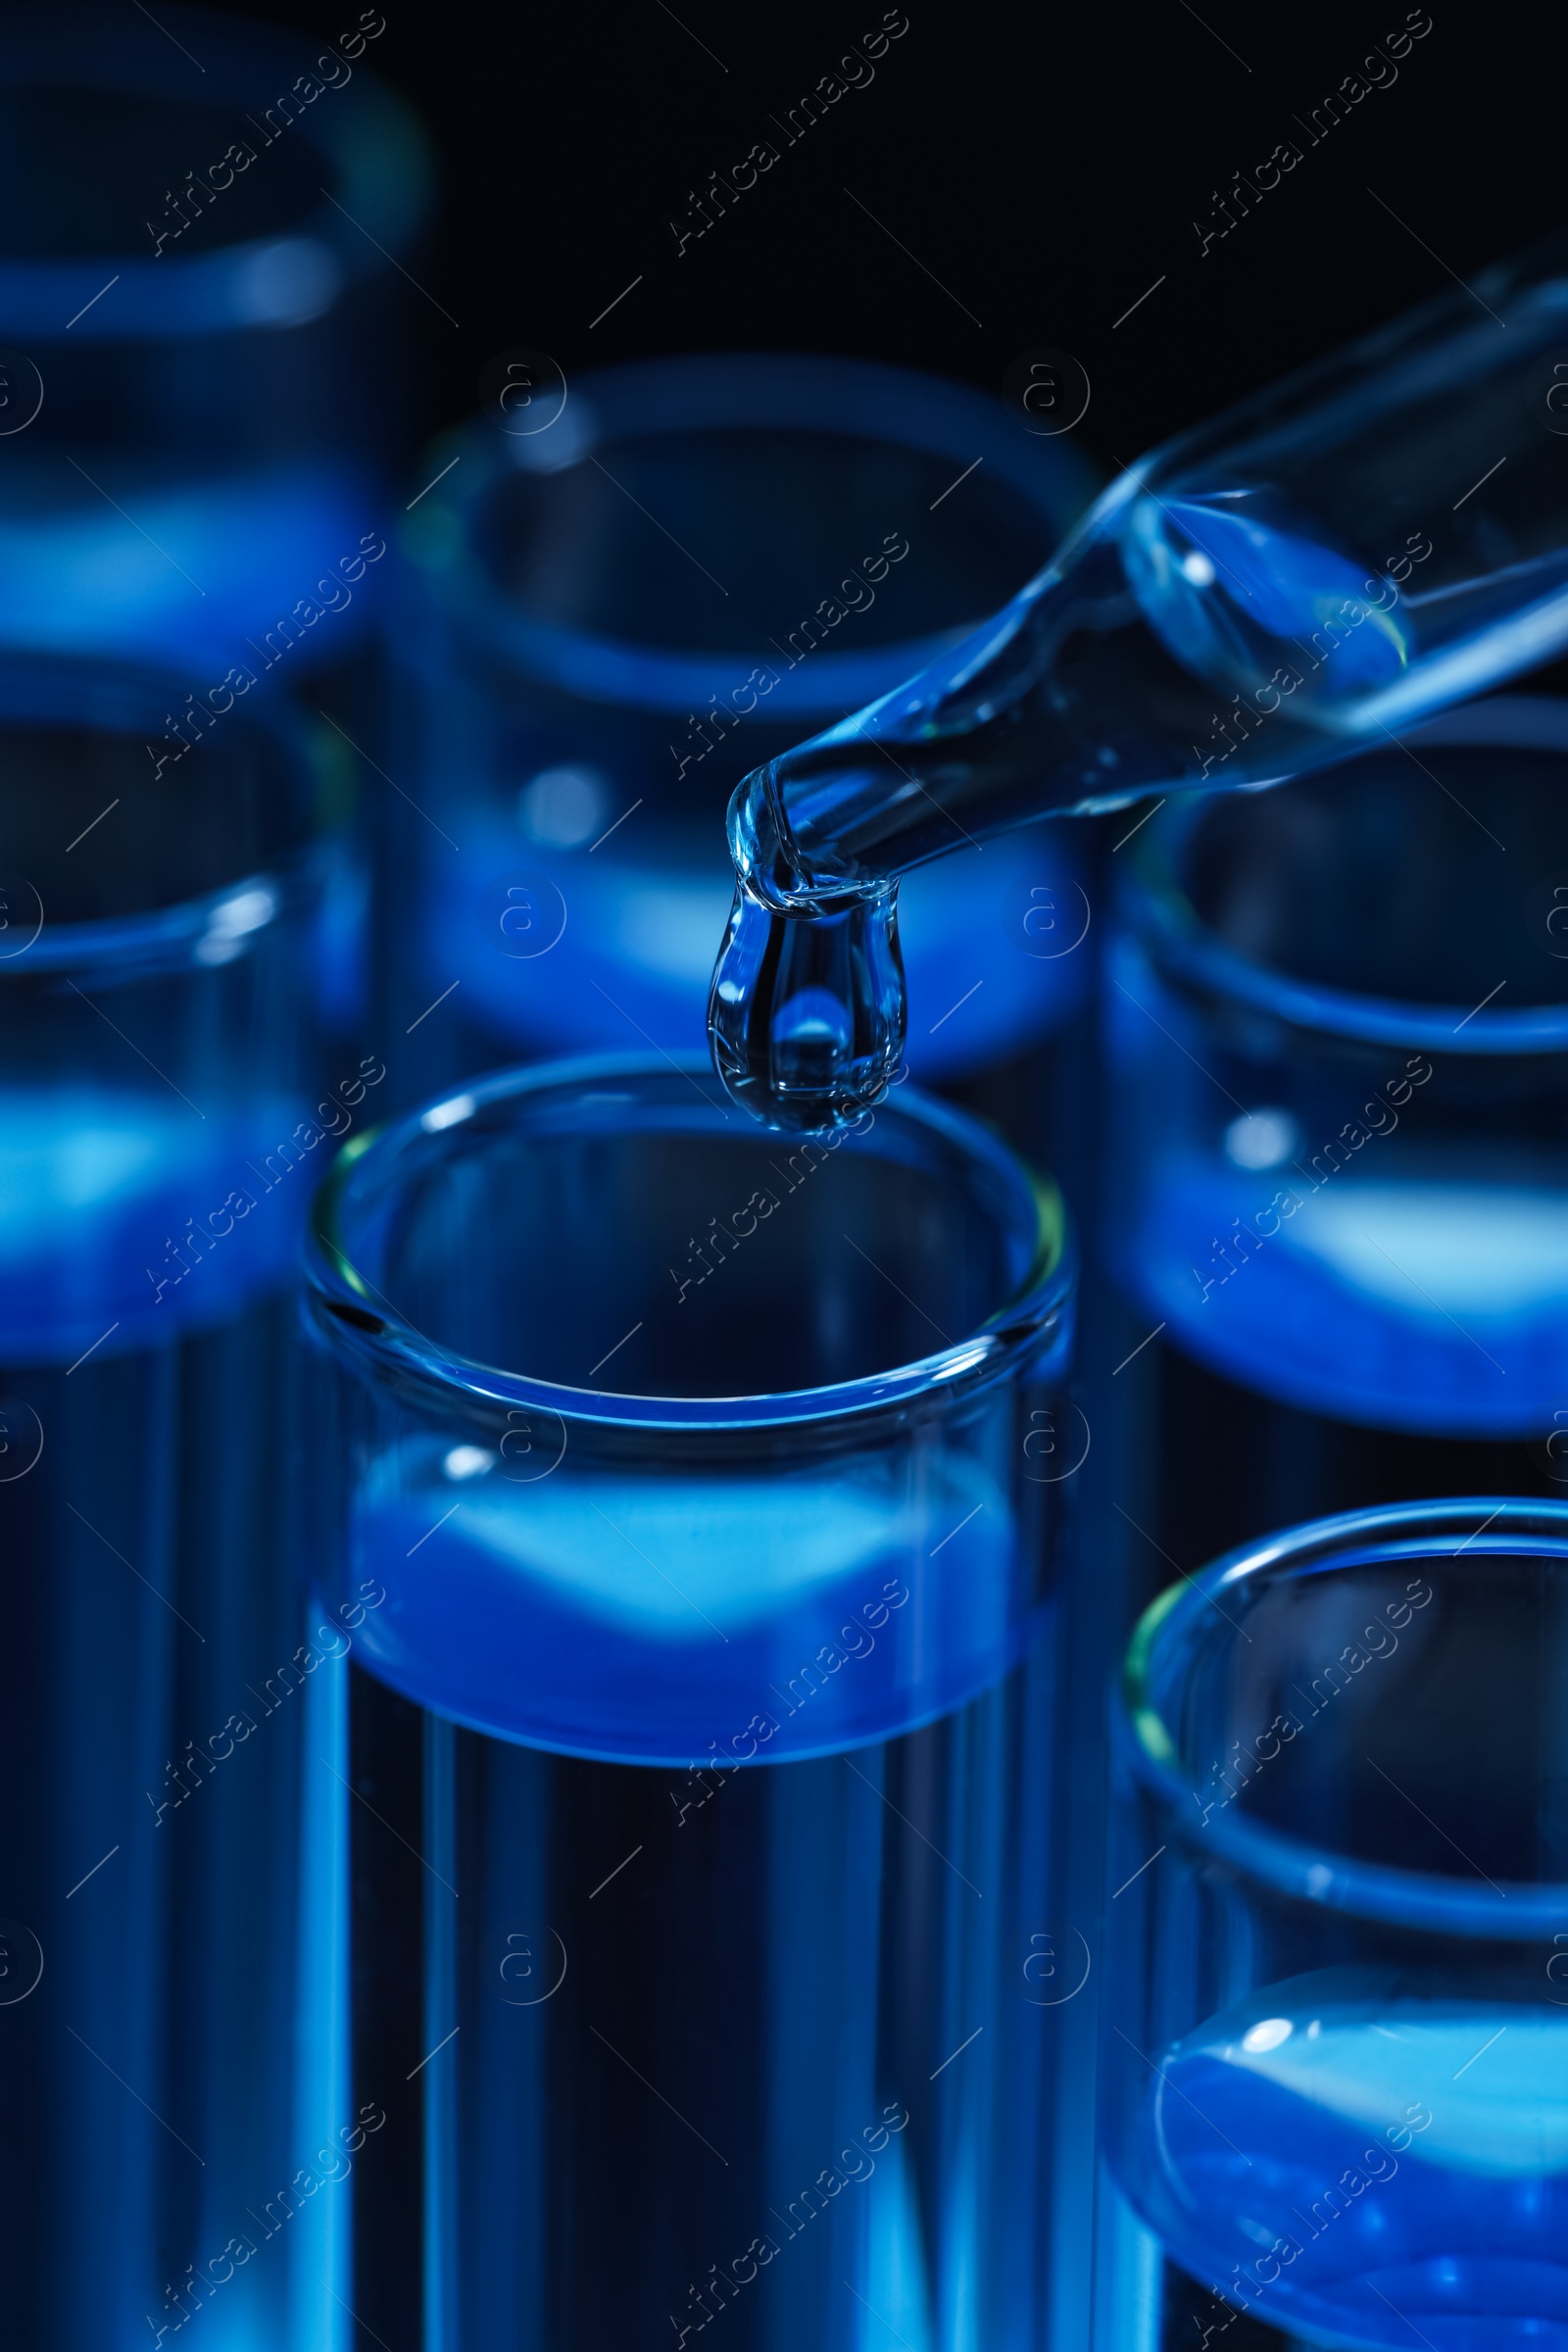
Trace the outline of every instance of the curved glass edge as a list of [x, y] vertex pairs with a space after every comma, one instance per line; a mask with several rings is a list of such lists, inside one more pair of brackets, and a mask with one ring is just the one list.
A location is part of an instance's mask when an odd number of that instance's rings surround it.
[[1459, 1538], [1452, 1550], [1487, 1555], [1532, 1553], [1562, 1558], [1568, 1572], [1568, 1503], [1483, 1496], [1391, 1505], [1305, 1522], [1225, 1555], [1198, 1576], [1166, 1589], [1139, 1619], [1111, 1692], [1111, 1732], [1116, 1758], [1161, 1808], [1175, 1840], [1295, 1899], [1389, 1926], [1495, 1941], [1532, 1940], [1559, 1930], [1568, 1915], [1568, 1884], [1513, 1882], [1490, 1894], [1471, 1890], [1457, 1881], [1330, 1854], [1288, 1834], [1225, 1815], [1194, 1823], [1183, 1806], [1193, 1792], [1176, 1768], [1180, 1751], [1152, 1694], [1158, 1668], [1174, 1645], [1186, 1643], [1223, 1596], [1280, 1569], [1314, 1575], [1381, 1560], [1440, 1556], [1444, 1537]]
[[[427, 454], [431, 466], [465, 461], [417, 528], [445, 532], [451, 553], [440, 568], [440, 595], [473, 639], [548, 684], [606, 700], [679, 714], [733, 676], [747, 656], [696, 650], [669, 653], [540, 622], [500, 601], [471, 551], [473, 518], [497, 485], [515, 470], [555, 471], [576, 463], [604, 439], [634, 432], [643, 437], [746, 426], [843, 435], [950, 458], [960, 466], [979, 457], [1035, 507], [1054, 539], [1064, 535], [1096, 494], [1099, 474], [1082, 453], [1053, 439], [1048, 456], [1037, 441], [1011, 425], [1001, 404], [973, 387], [880, 363], [799, 354], [724, 353], [639, 362], [590, 372], [571, 384], [555, 426], [512, 441], [480, 420], [440, 436]], [[867, 654], [818, 650], [809, 676], [781, 678], [769, 698], [769, 710], [808, 717], [883, 695], [963, 640], [979, 623], [970, 621]]]
[[326, 876], [320, 843], [310, 841], [270, 864], [242, 873], [201, 897], [138, 914], [74, 923], [44, 924], [32, 947], [0, 961], [0, 988], [49, 975], [85, 971], [121, 979], [143, 978], [230, 962], [251, 952], [277, 922], [308, 910]]
[[[465, 585], [460, 624], [466, 632], [483, 632], [492, 650], [532, 679], [580, 698], [677, 717], [687, 714], [716, 689], [732, 685], [742, 665], [762, 666], [769, 659], [758, 648], [756, 664], [748, 652], [664, 654], [585, 631], [573, 631], [501, 609], [494, 594], [473, 581]], [[969, 632], [967, 621], [948, 631], [902, 642], [883, 653], [821, 653], [814, 673], [785, 671], [767, 691], [766, 716], [788, 712], [808, 723], [822, 711], [840, 711], [846, 700], [879, 697], [951, 650]]]
[[[347, 70], [341, 81], [322, 82], [309, 112], [300, 103], [285, 127], [299, 128], [336, 177], [340, 203], [329, 199], [286, 230], [203, 254], [135, 253], [0, 260], [0, 304], [10, 332], [38, 343], [59, 340], [70, 318], [76, 342], [162, 339], [304, 324], [332, 306], [333, 294], [302, 311], [279, 313], [264, 281], [281, 254], [309, 271], [311, 248], [328, 247], [339, 287], [381, 275], [386, 262], [410, 246], [429, 219], [435, 190], [434, 151], [415, 108], [363, 64], [366, 36], [339, 35], [362, 40], [359, 58], [338, 57]], [[189, 98], [188, 72], [140, 39], [134, 24], [107, 11], [50, 8], [9, 14], [0, 61], [0, 87], [23, 88], [42, 83], [147, 96]], [[285, 28], [176, 7], [167, 13], [199, 43], [205, 79], [199, 96], [215, 105], [267, 108], [307, 78], [313, 59], [335, 51]], [[103, 290], [106, 270], [120, 276], [113, 304], [81, 310]], [[348, 111], [320, 104], [352, 83], [360, 92]]]
[[[333, 763], [329, 741], [294, 705], [274, 696], [245, 710], [239, 724], [270, 736], [291, 763], [300, 798], [298, 839], [292, 848], [266, 866], [245, 870], [192, 899], [127, 915], [50, 925], [44, 906], [42, 924], [29, 947], [0, 959], [0, 987], [49, 974], [113, 967], [118, 974], [134, 977], [222, 963], [249, 953], [277, 921], [302, 909], [321, 884], [323, 841], [332, 832]], [[24, 659], [13, 653], [0, 659], [0, 729], [8, 719], [72, 722], [87, 730], [158, 730], [186, 691], [161, 669], [82, 657]]]
[[[1297, 1029], [1378, 1046], [1410, 1046], [1475, 1056], [1523, 1055], [1568, 1049], [1568, 1004], [1511, 1010], [1419, 1004], [1371, 997], [1298, 979], [1229, 947], [1200, 919], [1179, 878], [1180, 854], [1209, 810], [1212, 795], [1175, 795], [1169, 811], [1147, 828], [1121, 888], [1121, 918], [1144, 939], [1162, 974], [1201, 994], [1233, 1000]], [[1413, 742], [1568, 751], [1568, 705], [1540, 697], [1496, 697], [1410, 731]]]
[[1061, 1196], [1053, 1179], [1040, 1177], [977, 1123], [935, 1099], [906, 1093], [896, 1107], [914, 1123], [927, 1125], [1003, 1177], [1029, 1222], [1033, 1257], [1018, 1291], [974, 1332], [928, 1356], [858, 1381], [766, 1396], [728, 1397], [648, 1397], [575, 1389], [476, 1362], [440, 1348], [401, 1319], [353, 1263], [340, 1233], [347, 1188], [361, 1160], [372, 1148], [393, 1156], [424, 1137], [459, 1126], [497, 1102], [583, 1084], [664, 1076], [711, 1077], [705, 1057], [643, 1054], [588, 1056], [506, 1070], [352, 1140], [340, 1151], [313, 1201], [305, 1248], [306, 1290], [302, 1305], [308, 1334], [368, 1380], [390, 1379], [418, 1394], [428, 1408], [470, 1412], [517, 1407], [552, 1412], [565, 1424], [695, 1434], [792, 1428], [895, 1412], [925, 1394], [972, 1392], [1015, 1375], [1021, 1358], [1051, 1333], [1066, 1334], [1076, 1279], [1076, 1256]]

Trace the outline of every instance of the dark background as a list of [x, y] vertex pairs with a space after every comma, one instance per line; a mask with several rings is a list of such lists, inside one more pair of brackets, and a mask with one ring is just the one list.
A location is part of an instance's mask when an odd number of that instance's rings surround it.
[[[1325, 7], [1158, 0], [1069, 9], [907, 0], [908, 29], [878, 62], [871, 86], [848, 94], [792, 149], [771, 124], [883, 19], [881, 0], [803, 8], [679, 0], [678, 21], [657, 0], [475, 8], [383, 0], [386, 27], [363, 61], [410, 96], [433, 134], [445, 181], [436, 239], [413, 268], [437, 304], [427, 310], [425, 419], [433, 429], [471, 413], [484, 362], [509, 344], [546, 349], [571, 375], [598, 363], [684, 349], [814, 349], [896, 361], [994, 388], [1021, 351], [1051, 345], [1078, 356], [1094, 388], [1080, 439], [1107, 468], [1232, 398], [1557, 225], [1562, 219], [1561, 96], [1568, 30], [1560, 11], [1496, 10], [1438, 0], [1392, 87], [1374, 90], [1315, 148], [1296, 123], [1407, 18], [1403, 5]], [[780, 161], [679, 260], [668, 222], [689, 220], [691, 193], [768, 137]], [[1303, 160], [1202, 259], [1192, 220], [1211, 220], [1214, 192], [1293, 137]], [[238, 10], [328, 41], [357, 23], [358, 0]], [[644, 281], [593, 329], [589, 324], [639, 272]], [[1163, 273], [1166, 281], [1118, 328], [1111, 324]]]

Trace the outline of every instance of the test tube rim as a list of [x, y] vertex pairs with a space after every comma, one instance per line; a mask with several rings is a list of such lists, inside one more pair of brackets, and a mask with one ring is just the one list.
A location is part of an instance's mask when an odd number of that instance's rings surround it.
[[[0, 962], [0, 988], [28, 988], [75, 970], [115, 984], [186, 969], [200, 969], [208, 960], [199, 952], [221, 908], [247, 892], [266, 890], [272, 902], [270, 912], [233, 941], [233, 956], [250, 954], [278, 922], [299, 916], [313, 902], [321, 883], [326, 839], [332, 829], [323, 812], [327, 748], [321, 733], [282, 695], [263, 695], [227, 715], [236, 731], [256, 732], [273, 745], [298, 796], [293, 840], [287, 849], [259, 866], [244, 862], [232, 875], [192, 897], [121, 914], [51, 923], [44, 904], [42, 925], [30, 948]], [[88, 657], [30, 657], [0, 654], [0, 733], [11, 718], [60, 722], [106, 732], [132, 732], [132, 720], [154, 729], [185, 696], [185, 685], [162, 665]]]
[[1239, 1877], [1312, 1906], [1399, 1929], [1491, 1941], [1549, 1941], [1568, 1916], [1568, 1882], [1514, 1882], [1489, 1891], [1438, 1874], [1407, 1871], [1333, 1853], [1229, 1809], [1194, 1819], [1193, 1788], [1178, 1767], [1182, 1750], [1152, 1692], [1156, 1669], [1211, 1629], [1215, 1610], [1228, 1618], [1252, 1579], [1365, 1566], [1369, 1557], [1441, 1560], [1443, 1538], [1456, 1539], [1451, 1556], [1531, 1553], [1559, 1558], [1568, 1575], [1568, 1501], [1477, 1495], [1379, 1506], [1300, 1523], [1226, 1553], [1196, 1576], [1166, 1588], [1140, 1617], [1113, 1682], [1109, 1706], [1115, 1765], [1154, 1801], [1171, 1843], [1216, 1860]]
[[[572, 378], [563, 412], [586, 417], [590, 440], [762, 427], [855, 438], [965, 462], [977, 448], [1057, 537], [1065, 537], [1095, 497], [1098, 472], [1079, 451], [1054, 445], [1049, 462], [1028, 434], [1010, 427], [1004, 404], [983, 392], [927, 371], [833, 354], [718, 351], [683, 353], [602, 368]], [[509, 442], [481, 417], [441, 436], [425, 455], [430, 467], [463, 459], [430, 506], [461, 534], [461, 555], [440, 566], [437, 595], [467, 641], [551, 687], [681, 716], [734, 677], [748, 659], [768, 660], [765, 644], [744, 653], [658, 647], [538, 619], [502, 594], [473, 544], [472, 524], [493, 491], [522, 467], [550, 470], [548, 433]], [[786, 670], [768, 695], [767, 710], [806, 724], [892, 691], [984, 624], [980, 616], [856, 655], [822, 646], [798, 673]], [[877, 400], [895, 413], [899, 429], [874, 429]], [[1061, 488], [1052, 496], [1048, 468], [1061, 472]], [[587, 452], [573, 437], [571, 463]]]
[[[1152, 954], [1160, 972], [1203, 997], [1233, 1001], [1297, 1030], [1353, 1044], [1405, 1048], [1475, 1057], [1523, 1056], [1568, 1051], [1568, 1002], [1504, 1009], [1386, 999], [1295, 977], [1230, 947], [1197, 915], [1179, 873], [1180, 852], [1210, 810], [1213, 795], [1185, 794], [1148, 826], [1118, 890], [1121, 921]], [[1498, 696], [1440, 716], [1408, 735], [1413, 745], [1503, 745], [1568, 754], [1568, 701], [1540, 696]]]
[[356, 1269], [338, 1234], [346, 1188], [367, 1152], [401, 1153], [509, 1100], [554, 1090], [680, 1077], [713, 1082], [706, 1056], [640, 1054], [588, 1055], [503, 1069], [353, 1139], [341, 1149], [313, 1200], [305, 1247], [307, 1329], [326, 1348], [357, 1363], [371, 1378], [392, 1378], [431, 1410], [494, 1416], [503, 1428], [508, 1407], [546, 1413], [584, 1432], [658, 1431], [662, 1440], [723, 1441], [731, 1434], [798, 1432], [815, 1442], [825, 1425], [906, 1414], [923, 1398], [963, 1395], [1016, 1377], [1030, 1354], [1068, 1339], [1076, 1285], [1076, 1249], [1059, 1192], [976, 1121], [934, 1097], [904, 1089], [892, 1111], [935, 1131], [1004, 1180], [1033, 1222], [1031, 1262], [1017, 1290], [974, 1330], [930, 1354], [856, 1380], [762, 1396], [662, 1396], [571, 1388], [477, 1361], [436, 1345], [406, 1322]]
[[[72, 341], [149, 341], [291, 328], [333, 312], [350, 286], [382, 275], [388, 259], [411, 248], [428, 220], [434, 190], [434, 155], [419, 117], [401, 94], [361, 61], [352, 64], [350, 79], [360, 87], [349, 113], [317, 106], [294, 122], [347, 200], [347, 212], [326, 199], [287, 227], [191, 254], [141, 248], [74, 256], [0, 255], [0, 301], [8, 335], [41, 347]], [[175, 45], [166, 59], [152, 32], [105, 7], [31, 7], [9, 12], [0, 58], [0, 89], [72, 86], [122, 95], [191, 98]], [[317, 46], [290, 28], [175, 5], [160, 13], [201, 48], [204, 79], [193, 98], [213, 105], [276, 102], [275, 76], [307, 70]], [[313, 240], [328, 248], [339, 274], [339, 290], [310, 318], [266, 318], [247, 306], [246, 277], [258, 259], [282, 244]], [[112, 297], [100, 307], [106, 270], [120, 277]]]

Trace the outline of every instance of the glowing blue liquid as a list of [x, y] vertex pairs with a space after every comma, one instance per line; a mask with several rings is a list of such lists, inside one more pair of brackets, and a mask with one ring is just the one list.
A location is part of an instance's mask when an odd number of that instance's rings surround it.
[[1132, 2188], [1181, 2265], [1276, 2328], [1320, 2329], [1331, 2342], [1400, 2346], [1423, 2339], [1442, 2352], [1511, 2352], [1568, 2345], [1568, 2008], [1383, 1996], [1372, 1972], [1332, 1972], [1317, 1999], [1310, 1977], [1249, 1996], [1247, 2007], [1195, 2032], [1160, 2061], [1142, 2114]]
[[[189, 680], [198, 696], [220, 684], [231, 662], [261, 676], [286, 650], [295, 665], [339, 659], [359, 632], [377, 571], [330, 590], [331, 611], [316, 595], [318, 580], [360, 552], [361, 536], [371, 530], [380, 505], [368, 476], [339, 466], [303, 465], [195, 480], [90, 458], [87, 466], [106, 495], [62, 466], [30, 484], [24, 476], [0, 506], [0, 643], [52, 653], [84, 652], [211, 663], [211, 674]], [[321, 619], [295, 617], [284, 636], [266, 637], [308, 599]]]
[[[1167, 1323], [1170, 1342], [1237, 1382], [1304, 1409], [1381, 1426], [1464, 1435], [1525, 1435], [1545, 1428], [1568, 1392], [1568, 1196], [1522, 1163], [1513, 1182], [1420, 1165], [1339, 1170], [1313, 1192], [1295, 1166], [1248, 1177], [1195, 1153], [1163, 1159], [1146, 1179], [1151, 1207], [1133, 1246], [1133, 1277], [1152, 1316]], [[1268, 1205], [1281, 1188], [1300, 1197], [1302, 1205], [1288, 1219]], [[1368, 1162], [1382, 1147], [1375, 1138], [1362, 1149]]]
[[227, 1116], [213, 1108], [205, 1119], [174, 1096], [75, 1085], [0, 1090], [0, 1363], [67, 1362], [99, 1340], [113, 1352], [159, 1343], [180, 1329], [220, 1323], [285, 1276], [294, 1259], [318, 1152], [305, 1153], [285, 1173], [281, 1149], [301, 1119], [302, 1106], [278, 1095]]
[[[658, 844], [654, 856], [634, 857], [635, 840], [566, 853], [533, 847], [521, 833], [473, 807], [450, 821], [478, 871], [500, 876], [532, 868], [553, 881], [566, 907], [565, 929], [546, 954], [529, 959], [505, 953], [493, 912], [486, 921], [472, 881], [449, 854], [428, 865], [429, 970], [460, 975], [469, 1013], [508, 1045], [560, 1053], [637, 1048], [643, 1036], [669, 1052], [703, 1052], [713, 945], [731, 904], [733, 881], [717, 828], [684, 859], [680, 842]], [[1089, 955], [1079, 935], [1085, 916], [1073, 843], [1036, 832], [955, 855], [901, 885], [899, 921], [908, 999], [907, 1062], [916, 1079], [933, 1079], [1020, 1052], [1072, 1015], [1088, 988]], [[1051, 905], [1030, 909], [1027, 895], [1036, 886]], [[841, 1032], [845, 1011], [833, 999]]]
[[876, 1463], [773, 1479], [597, 1476], [570, 1461], [531, 1483], [513, 1483], [492, 1454], [412, 1445], [380, 1464], [364, 1488], [352, 1530], [351, 1578], [376, 1578], [389, 1594], [362, 1631], [366, 1659], [397, 1690], [473, 1728], [565, 1752], [622, 1762], [765, 1761], [822, 1755], [896, 1735], [953, 1709], [1002, 1677], [1025, 1639], [1012, 1614], [1012, 1525], [1004, 1494], [979, 1464], [949, 1454], [910, 1481]]

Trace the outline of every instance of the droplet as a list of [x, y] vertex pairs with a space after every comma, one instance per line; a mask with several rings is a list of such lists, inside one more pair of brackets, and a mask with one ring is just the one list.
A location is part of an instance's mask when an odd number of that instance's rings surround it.
[[898, 938], [896, 883], [824, 901], [811, 912], [777, 912], [740, 884], [710, 992], [709, 1025], [715, 1065], [732, 1098], [761, 1123], [798, 1132], [848, 1125], [882, 1098], [898, 1067], [905, 1028], [905, 981]]

